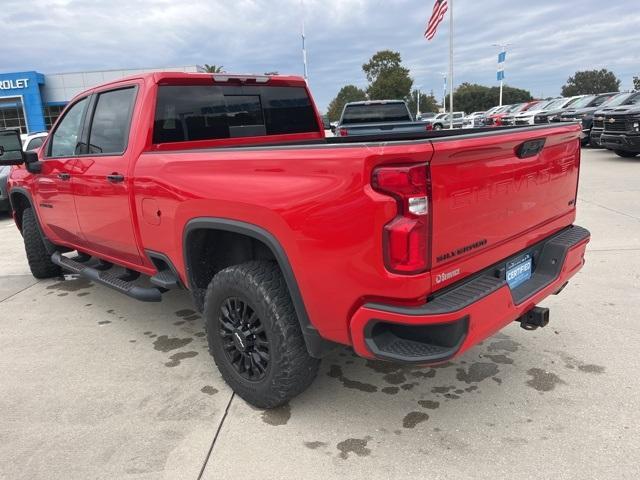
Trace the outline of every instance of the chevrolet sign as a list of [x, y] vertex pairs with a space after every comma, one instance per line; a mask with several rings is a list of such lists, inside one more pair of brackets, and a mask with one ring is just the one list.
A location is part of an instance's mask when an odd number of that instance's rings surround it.
[[28, 88], [29, 78], [24, 78], [22, 79], [8, 80], [4, 80], [0, 81], [0, 90], [24, 89]]

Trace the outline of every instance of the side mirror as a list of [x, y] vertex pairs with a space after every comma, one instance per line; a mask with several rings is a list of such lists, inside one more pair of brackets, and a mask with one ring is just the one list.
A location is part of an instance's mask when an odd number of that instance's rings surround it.
[[19, 165], [24, 163], [24, 154], [22, 148], [22, 143], [20, 137], [20, 133], [16, 130], [4, 130], [0, 132], [0, 166], [6, 166]]

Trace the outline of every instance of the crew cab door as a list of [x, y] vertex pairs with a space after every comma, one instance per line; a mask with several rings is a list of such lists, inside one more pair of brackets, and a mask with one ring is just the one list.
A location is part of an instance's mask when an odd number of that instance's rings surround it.
[[49, 238], [54, 241], [76, 245], [81, 245], [83, 241], [76, 213], [75, 204], [72, 192], [71, 180], [78, 155], [82, 151], [83, 145], [81, 141], [83, 125], [89, 101], [88, 96], [77, 101], [66, 110], [63, 117], [57, 124], [47, 143], [46, 147], [43, 152], [41, 173], [34, 176], [34, 200], [37, 206], [39, 219]]
[[131, 197], [131, 183], [128, 173], [132, 153], [128, 147], [129, 132], [137, 91], [136, 85], [96, 92], [92, 98], [86, 120], [87, 137], [87, 153], [78, 157], [72, 181], [73, 190], [80, 227], [88, 249], [107, 259], [138, 265], [142, 262], [136, 239], [133, 221]]

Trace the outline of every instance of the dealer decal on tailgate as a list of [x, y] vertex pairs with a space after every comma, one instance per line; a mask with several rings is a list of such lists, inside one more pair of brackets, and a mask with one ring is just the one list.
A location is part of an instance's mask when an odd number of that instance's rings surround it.
[[506, 280], [510, 288], [513, 289], [530, 279], [532, 275], [532, 258], [531, 254], [525, 254], [512, 261], [506, 263]]

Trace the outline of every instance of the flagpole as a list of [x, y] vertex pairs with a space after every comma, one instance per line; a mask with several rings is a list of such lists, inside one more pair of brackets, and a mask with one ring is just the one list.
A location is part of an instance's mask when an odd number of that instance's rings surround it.
[[306, 48], [305, 25], [305, 15], [304, 2], [305, 1], [301, 0], [302, 20], [302, 53], [303, 57], [304, 75], [304, 79], [308, 81], [308, 76], [307, 55]]
[[450, 49], [449, 82], [449, 90], [450, 100], [449, 104], [450, 118], [450, 128], [453, 129], [453, 111], [454, 113], [453, 94], [454, 74], [453, 69], [454, 53], [453, 55], [454, 41], [454, 35], [453, 12], [453, 0], [449, 0], [449, 8], [450, 30]]

